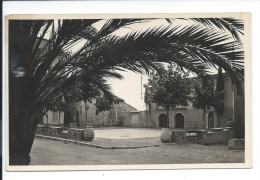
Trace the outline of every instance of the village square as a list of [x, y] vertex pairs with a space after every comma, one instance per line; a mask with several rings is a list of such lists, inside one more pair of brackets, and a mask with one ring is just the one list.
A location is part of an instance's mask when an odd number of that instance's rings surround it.
[[[107, 165], [164, 164], [235, 163], [245, 163], [245, 93], [244, 70], [244, 20], [237, 17], [220, 17], [218, 18], [179, 18], [101, 19], [73, 19], [21, 20], [9, 19], [9, 165]], [[115, 82], [119, 84], [117, 92]]]

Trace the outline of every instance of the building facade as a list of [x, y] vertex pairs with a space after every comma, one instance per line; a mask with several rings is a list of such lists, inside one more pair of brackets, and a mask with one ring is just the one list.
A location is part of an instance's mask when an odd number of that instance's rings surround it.
[[[244, 122], [244, 108], [243, 104], [244, 99], [244, 95], [238, 92], [238, 90], [228, 74], [224, 74], [224, 110], [223, 115], [219, 119], [217, 114], [213, 108], [207, 110], [205, 117], [205, 128], [207, 129], [221, 127], [226, 127], [230, 124], [240, 121], [240, 124]], [[167, 127], [167, 120], [166, 109], [158, 106], [154, 102], [146, 106], [149, 107], [147, 111], [135, 112], [129, 112], [121, 113], [120, 119], [123, 119], [123, 125], [130, 127], [141, 127], [160, 128]], [[170, 110], [169, 115], [169, 127], [173, 128], [196, 129], [204, 129], [203, 110], [197, 110], [193, 108], [191, 102], [189, 102], [189, 105], [185, 107], [183, 106], [179, 106], [175, 108]], [[217, 75], [212, 75], [212, 79], [216, 85]], [[191, 82], [197, 79], [195, 78], [191, 78]], [[243, 85], [240, 86], [243, 87]]]
[[102, 112], [98, 111], [95, 105], [96, 101], [95, 98], [92, 102], [86, 101], [81, 101], [72, 103], [69, 112], [67, 114], [62, 111], [58, 111], [54, 112], [49, 111], [43, 118], [43, 124], [62, 125], [67, 125], [70, 123], [75, 123], [80, 127], [88, 126], [99, 127], [118, 126], [122, 126], [122, 122], [120, 118], [122, 112], [138, 111], [137, 110], [137, 109], [128, 104], [122, 99], [116, 96], [114, 96], [113, 103], [111, 109], [111, 110], [104, 111]]
[[[75, 123], [81, 127], [87, 126], [100, 127], [118, 126], [142, 128], [162, 128], [167, 127], [167, 120], [166, 109], [163, 108], [154, 103], [147, 105], [147, 111], [138, 111], [135, 108], [124, 102], [124, 100], [115, 96], [111, 110], [102, 112], [98, 111], [95, 105], [95, 99], [91, 102], [87, 101], [87, 102], [82, 101], [73, 103], [71, 106], [70, 116], [66, 118], [63, 111], [49, 112], [43, 119], [43, 124], [56, 124], [66, 125], [70, 123]], [[219, 119], [217, 114], [213, 108], [207, 110], [205, 116], [205, 128], [207, 129], [221, 127], [227, 127], [229, 123], [236, 123], [244, 129], [245, 118], [244, 105], [244, 98], [243, 89], [239, 90], [228, 75], [224, 73], [224, 110], [223, 115]], [[203, 110], [193, 109], [191, 101], [187, 107], [179, 106], [169, 111], [169, 127], [173, 128], [196, 129], [204, 129]], [[212, 76], [215, 85], [217, 80], [217, 75]], [[243, 82], [241, 87], [244, 87]], [[195, 78], [190, 80], [195, 80]]]

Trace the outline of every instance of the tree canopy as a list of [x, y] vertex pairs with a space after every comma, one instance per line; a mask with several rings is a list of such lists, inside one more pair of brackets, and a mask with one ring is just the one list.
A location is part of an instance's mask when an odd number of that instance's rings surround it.
[[170, 64], [167, 68], [168, 69], [162, 68], [158, 71], [160, 72], [154, 72], [150, 74], [147, 85], [145, 85], [146, 89], [145, 94], [145, 101], [147, 104], [154, 103], [165, 108], [167, 111], [167, 116], [169, 120], [169, 109], [173, 109], [178, 106], [187, 106], [190, 98], [190, 82], [188, 76], [189, 76], [189, 72], [185, 72], [181, 67], [179, 67], [175, 64]]
[[203, 116], [204, 130], [205, 128], [205, 118], [206, 110], [208, 110], [213, 107], [213, 106], [215, 102], [214, 86], [214, 82], [210, 78], [206, 80], [193, 81], [193, 91], [192, 106], [193, 108], [203, 110]]
[[98, 111], [102, 112], [108, 110], [110, 110], [112, 107], [112, 101], [103, 96], [98, 97], [96, 98], [96, 102], [95, 105]]

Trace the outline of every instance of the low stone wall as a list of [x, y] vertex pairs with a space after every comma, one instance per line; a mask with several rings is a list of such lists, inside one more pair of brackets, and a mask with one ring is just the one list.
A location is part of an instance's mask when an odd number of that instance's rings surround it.
[[57, 137], [67, 138], [67, 133], [66, 133], [68, 128], [64, 128], [56, 126], [50, 126], [38, 125], [36, 132], [36, 134], [44, 135], [48, 136], [52, 136]]
[[215, 128], [208, 130], [195, 130], [175, 129], [171, 129], [171, 138], [173, 143], [181, 144], [189, 142], [190, 143], [195, 143], [207, 145], [222, 144], [228, 144], [228, 141], [233, 138], [234, 138], [234, 129], [232, 128], [227, 128], [229, 127], [225, 128]]
[[[104, 127], [104, 124], [102, 123], [89, 123], [85, 126], [91, 126], [95, 128], [99, 128]], [[106, 122], [105, 127], [119, 127], [120, 126], [119, 123], [107, 123]]]
[[222, 144], [228, 144], [228, 141], [234, 137], [234, 129], [230, 128], [213, 128], [215, 129], [210, 129], [212, 130], [204, 133], [203, 133], [202, 137], [201, 144], [207, 145]]
[[228, 141], [228, 150], [244, 150], [245, 148], [245, 140], [243, 139], [232, 139]]
[[84, 140], [84, 130], [86, 129], [72, 128], [65, 128], [53, 126], [50, 126], [38, 125], [36, 132], [36, 134], [48, 136], [59, 137], [68, 139], [79, 140]]

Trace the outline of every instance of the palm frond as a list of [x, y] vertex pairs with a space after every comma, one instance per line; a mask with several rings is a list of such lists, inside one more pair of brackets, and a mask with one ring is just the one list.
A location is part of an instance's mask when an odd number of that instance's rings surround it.
[[150, 20], [151, 19], [110, 19], [106, 21], [102, 27], [98, 32], [95, 37], [96, 40], [106, 36], [114, 32], [120, 28], [136, 23], [141, 22], [146, 22]]
[[[233, 41], [231, 36], [220, 32], [217, 32], [212, 29], [204, 28], [194, 25], [194, 26], [182, 28], [176, 27], [171, 28], [171, 26], [151, 28], [144, 32], [133, 32], [121, 37], [113, 36], [103, 40], [101, 44], [91, 56], [92, 61], [102, 57], [102, 65], [107, 66], [113, 66], [114, 63], [120, 66], [128, 65], [123, 68], [129, 68], [130, 70], [139, 71], [147, 65], [149, 66], [150, 62], [148, 59], [151, 58], [157, 62], [174, 62], [174, 59], [182, 59], [188, 63], [192, 63], [194, 66], [189, 66], [190, 70], [194, 72], [196, 67], [202, 71], [211, 68], [215, 68], [219, 66], [224, 68], [226, 72], [242, 73], [243, 65], [239, 62], [243, 60], [243, 53], [241, 44]], [[173, 59], [163, 59], [165, 52], [167, 52], [172, 55]], [[126, 62], [132, 63], [130, 65]]]
[[243, 20], [232, 18], [191, 18], [191, 20], [195, 21], [214, 28], [214, 26], [215, 26], [223, 31], [229, 31], [235, 39], [241, 43], [241, 38], [240, 40], [239, 34], [244, 34], [243, 32], [244, 28], [244, 24]]

